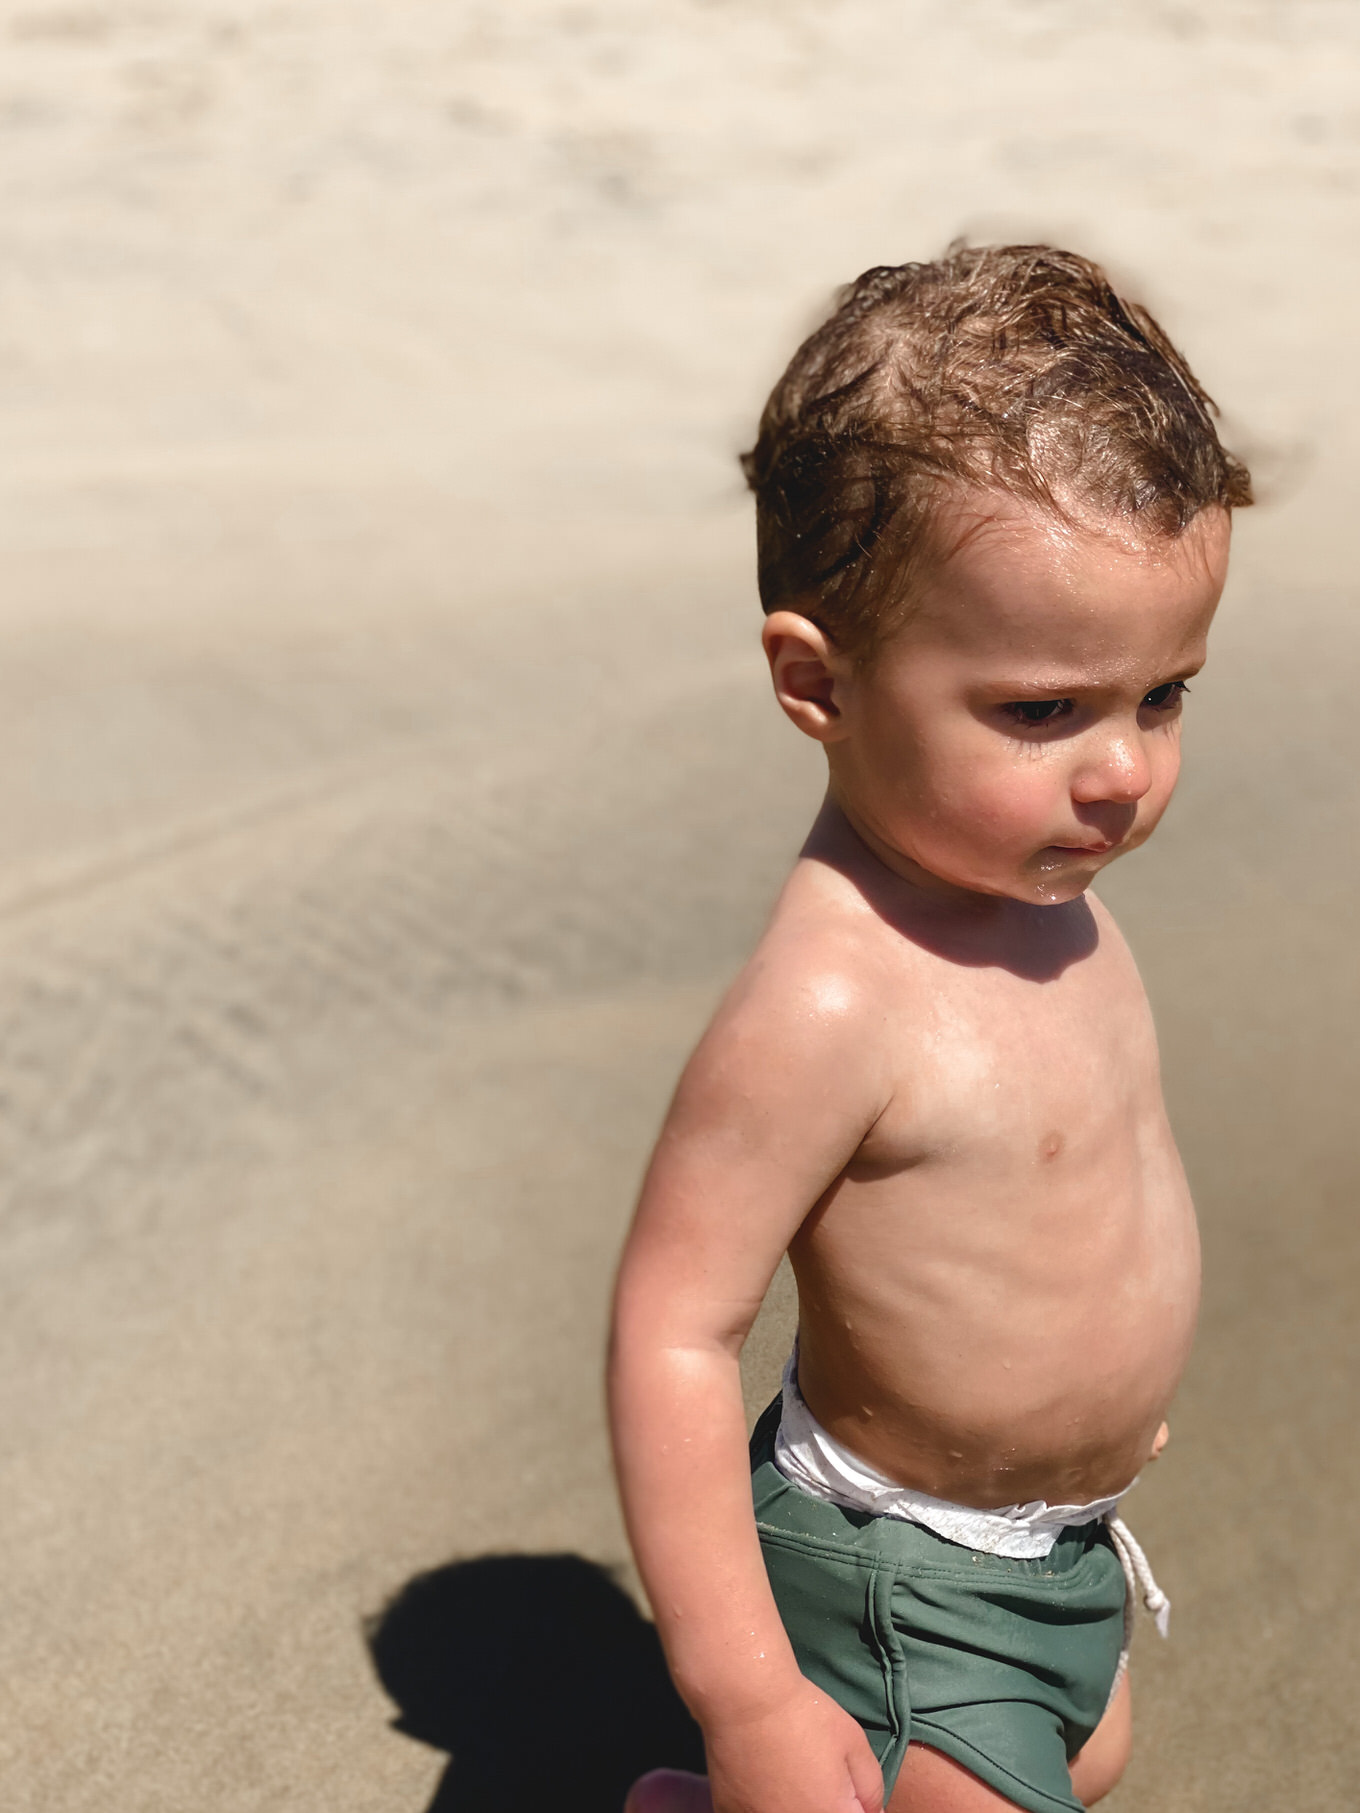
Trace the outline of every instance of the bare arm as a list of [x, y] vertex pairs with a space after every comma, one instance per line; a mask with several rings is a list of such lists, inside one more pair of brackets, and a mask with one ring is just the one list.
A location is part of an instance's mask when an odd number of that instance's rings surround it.
[[873, 1015], [833, 976], [781, 987], [758, 963], [727, 1002], [686, 1070], [659, 1141], [619, 1273], [610, 1366], [610, 1396], [617, 1465], [629, 1531], [677, 1684], [705, 1731], [718, 1812], [794, 1813], [876, 1806], [882, 1791], [875, 1763], [859, 1728], [800, 1674], [768, 1586], [753, 1520], [738, 1355], [780, 1257], [801, 1222], [856, 1150], [885, 1104], [874, 1065]]

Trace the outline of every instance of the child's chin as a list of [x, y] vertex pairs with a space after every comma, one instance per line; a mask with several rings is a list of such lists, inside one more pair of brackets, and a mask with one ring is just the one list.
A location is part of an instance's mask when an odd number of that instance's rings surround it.
[[1037, 904], [1054, 906], [1071, 902], [1085, 893], [1095, 879], [1095, 874], [1085, 874], [1079, 877], [1068, 877], [1061, 880], [1047, 879], [1037, 884], [1030, 898]]
[[1040, 904], [1058, 905], [1077, 899], [1091, 886], [1103, 864], [1088, 862], [1068, 862], [1049, 865], [1025, 875], [1013, 892], [1014, 897]]
[[957, 883], [980, 896], [1009, 899], [1027, 905], [1060, 905], [1079, 898], [1095, 879], [1095, 871], [1084, 869], [1079, 872], [1071, 871], [1035, 873], [1024, 872], [990, 876], [984, 879]]

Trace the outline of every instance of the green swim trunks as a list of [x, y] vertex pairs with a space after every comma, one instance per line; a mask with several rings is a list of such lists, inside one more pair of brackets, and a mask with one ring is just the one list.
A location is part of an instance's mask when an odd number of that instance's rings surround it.
[[1084, 1813], [1072, 1790], [1067, 1763], [1095, 1730], [1111, 1694], [1123, 1639], [1126, 1580], [1104, 1523], [1094, 1522], [1066, 1530], [1042, 1560], [1008, 1559], [967, 1549], [913, 1523], [842, 1508], [806, 1494], [782, 1475], [772, 1461], [781, 1408], [778, 1397], [757, 1423], [751, 1446], [755, 1516], [771, 1586], [801, 1670], [860, 1722], [883, 1770], [887, 1798], [912, 1740], [943, 1752], [1012, 1802], [1035, 1813]]

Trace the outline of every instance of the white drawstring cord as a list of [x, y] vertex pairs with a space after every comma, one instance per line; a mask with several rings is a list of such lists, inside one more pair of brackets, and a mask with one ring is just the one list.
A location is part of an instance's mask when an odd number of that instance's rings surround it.
[[1133, 1604], [1136, 1596], [1140, 1591], [1146, 1609], [1153, 1614], [1158, 1632], [1164, 1638], [1169, 1637], [1170, 1601], [1158, 1585], [1141, 1546], [1121, 1518], [1110, 1512], [1106, 1521], [1125, 1576], [1128, 1592], [1126, 1603], [1126, 1636], [1131, 1633]]
[[1169, 1636], [1170, 1600], [1157, 1584], [1142, 1548], [1121, 1518], [1112, 1512], [1106, 1514], [1105, 1520], [1126, 1581], [1123, 1642], [1107, 1705], [1112, 1704], [1127, 1670], [1130, 1649], [1136, 1617], [1136, 1602], [1140, 1591], [1145, 1606], [1154, 1616], [1158, 1632], [1164, 1639]]

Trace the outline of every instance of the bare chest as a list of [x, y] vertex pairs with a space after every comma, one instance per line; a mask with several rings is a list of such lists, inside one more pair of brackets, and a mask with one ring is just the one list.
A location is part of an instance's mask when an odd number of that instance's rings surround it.
[[926, 1164], [1054, 1167], [1059, 1170], [1135, 1141], [1161, 1110], [1155, 1034], [1143, 989], [1126, 948], [1115, 943], [1050, 979], [1037, 980], [996, 968], [963, 969], [942, 963], [922, 974], [919, 965], [885, 996], [883, 1018], [889, 1101], [850, 1168], [849, 1177], [883, 1175]]

